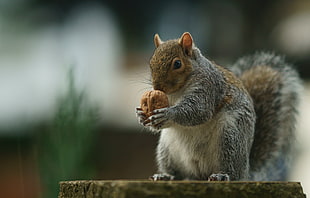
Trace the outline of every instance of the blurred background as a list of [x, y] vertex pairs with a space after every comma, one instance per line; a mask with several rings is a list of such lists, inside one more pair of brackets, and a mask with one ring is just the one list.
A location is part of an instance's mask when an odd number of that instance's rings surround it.
[[158, 136], [149, 133], [138, 125], [135, 115], [135, 107], [139, 105], [140, 97], [143, 92], [151, 88], [148, 66], [149, 59], [154, 49], [153, 36], [158, 32], [163, 40], [178, 38], [185, 31], [190, 31], [203, 54], [222, 65], [233, 63], [238, 57], [260, 50], [267, 50], [285, 54], [288, 60], [295, 64], [305, 84], [298, 129], [296, 160], [290, 177], [291, 181], [301, 181], [306, 193], [310, 192], [310, 143], [309, 125], [310, 109], [310, 87], [308, 82], [310, 74], [310, 1], [306, 0], [251, 0], [238, 0], [234, 1], [222, 0], [188, 0], [170, 1], [158, 0], [116, 1], [96, 0], [87, 1], [77, 0], [0, 0], [0, 177], [1, 197], [12, 198], [48, 198], [57, 197], [59, 180], [99, 179], [144, 179], [156, 172], [155, 151]]

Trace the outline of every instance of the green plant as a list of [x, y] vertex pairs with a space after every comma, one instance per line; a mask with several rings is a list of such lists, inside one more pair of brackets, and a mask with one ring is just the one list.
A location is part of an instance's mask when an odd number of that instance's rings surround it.
[[78, 91], [75, 87], [73, 68], [68, 71], [68, 89], [66, 95], [59, 100], [59, 105], [54, 118], [52, 122], [45, 131], [38, 132], [38, 153], [41, 182], [43, 187], [43, 197], [49, 198], [53, 198], [57, 197], [58, 189], [58, 181], [64, 180], [91, 179], [94, 175], [95, 169], [92, 160], [93, 142], [96, 135], [96, 130], [95, 130], [97, 114], [95, 108], [89, 106], [86, 95], [84, 91]]

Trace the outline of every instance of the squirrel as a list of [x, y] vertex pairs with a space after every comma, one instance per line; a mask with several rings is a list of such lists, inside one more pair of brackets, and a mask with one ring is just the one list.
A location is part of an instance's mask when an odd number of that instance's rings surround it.
[[198, 180], [221, 181], [248, 180], [257, 181], [286, 180], [288, 175], [294, 142], [294, 134], [302, 85], [299, 75], [290, 64], [286, 63], [283, 57], [267, 52], [258, 52], [252, 55], [241, 58], [234, 64], [229, 67], [220, 66], [204, 57], [196, 46], [190, 33], [185, 32], [180, 38], [163, 42], [157, 33], [154, 37], [155, 51], [150, 60], [150, 68], [153, 88], [164, 92], [168, 97], [170, 107], [153, 110], [153, 115], [147, 118], [140, 107], [136, 108], [136, 114], [140, 124], [160, 134], [156, 155], [159, 173], [152, 176], [152, 180]]

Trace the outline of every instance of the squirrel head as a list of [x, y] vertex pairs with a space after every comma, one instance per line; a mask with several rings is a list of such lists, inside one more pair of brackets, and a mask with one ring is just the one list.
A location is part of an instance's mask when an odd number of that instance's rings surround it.
[[152, 57], [151, 56], [150, 64], [152, 79], [153, 88], [156, 90], [160, 90], [168, 94], [176, 92], [182, 88], [185, 84], [191, 73], [193, 68], [191, 63], [191, 59], [193, 55], [193, 49], [194, 45], [192, 37], [189, 32], [185, 32], [179, 39], [171, 40], [164, 42], [161, 40], [158, 34], [155, 34], [154, 39], [154, 43], [156, 48]]

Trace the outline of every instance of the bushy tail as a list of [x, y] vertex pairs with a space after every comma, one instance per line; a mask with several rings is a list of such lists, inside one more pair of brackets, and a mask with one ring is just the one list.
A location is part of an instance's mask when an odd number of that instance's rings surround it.
[[302, 86], [300, 79], [297, 73], [289, 64], [285, 62], [284, 58], [270, 53], [256, 53], [255, 55], [242, 58], [235, 63], [232, 68], [241, 79], [253, 100], [257, 118], [255, 128], [255, 135], [253, 144], [250, 155], [250, 166], [251, 180], [286, 180], [290, 163], [290, 158], [295, 138], [294, 134], [295, 130], [297, 111]]

